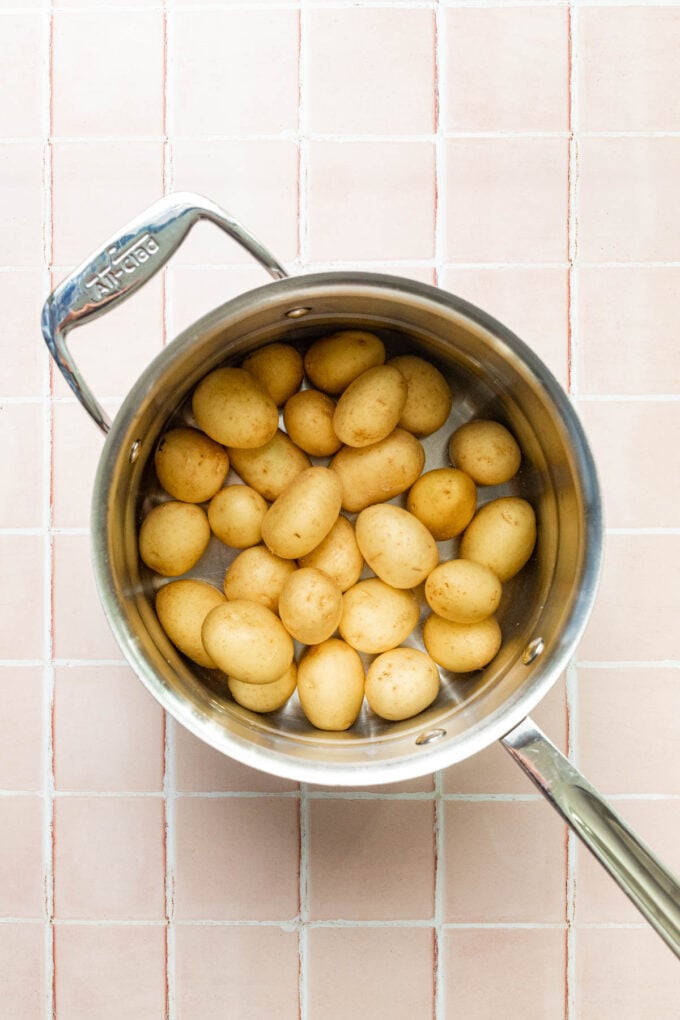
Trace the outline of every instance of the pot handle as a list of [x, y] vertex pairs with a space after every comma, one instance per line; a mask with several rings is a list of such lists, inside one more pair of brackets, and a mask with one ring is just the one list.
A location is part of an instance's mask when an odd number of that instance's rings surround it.
[[610, 874], [676, 955], [680, 957], [680, 884], [599, 793], [530, 719], [526, 718], [501, 740], [514, 759]]
[[125, 226], [79, 266], [49, 296], [43, 308], [41, 322], [43, 337], [56, 363], [70, 387], [104, 434], [110, 429], [110, 421], [84, 380], [66, 345], [66, 337], [70, 330], [102, 315], [142, 286], [163, 266], [185, 238], [192, 226], [200, 220], [208, 220], [221, 228], [247, 251], [277, 280], [289, 275], [273, 256], [236, 220], [213, 202], [197, 194], [177, 192], [162, 198]]

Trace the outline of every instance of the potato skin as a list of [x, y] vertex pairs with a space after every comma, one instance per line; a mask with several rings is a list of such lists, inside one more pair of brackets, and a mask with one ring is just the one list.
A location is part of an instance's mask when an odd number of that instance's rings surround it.
[[482, 419], [478, 419], [466, 423], [454, 432], [449, 442], [449, 454], [451, 462], [471, 476], [476, 483], [483, 485], [495, 485], [502, 484], [512, 479], [519, 469], [521, 461], [521, 450], [515, 439], [506, 427], [497, 421]]
[[343, 593], [358, 581], [365, 564], [357, 543], [354, 528], [347, 518], [340, 515], [328, 534], [316, 548], [298, 560], [300, 567], [315, 567], [329, 575], [336, 583]]
[[385, 362], [385, 350], [383, 342], [375, 334], [359, 330], [343, 330], [318, 339], [309, 347], [304, 357], [305, 372], [314, 386], [327, 393], [337, 394], [343, 391], [355, 378], [368, 369]]
[[206, 616], [216, 606], [224, 603], [226, 599], [220, 591], [206, 582], [193, 579], [170, 581], [158, 590], [155, 601], [156, 613], [163, 629], [168, 637], [178, 649], [198, 665], [213, 669], [216, 665], [205, 650], [201, 638], [201, 629]]
[[436, 566], [439, 560], [437, 545], [427, 528], [412, 514], [400, 507], [386, 503], [371, 506], [363, 510], [356, 519], [356, 531], [357, 543], [366, 562], [376, 575], [394, 588], [407, 589], [413, 588], [420, 584]]
[[428, 576], [425, 583], [425, 597], [430, 607], [436, 614], [454, 622], [465, 624], [478, 622], [495, 613], [501, 600], [502, 592], [501, 582], [493, 572], [481, 564], [469, 560], [455, 559], [439, 564]]
[[224, 593], [229, 600], [244, 599], [260, 603], [273, 612], [277, 612], [280, 593], [285, 583], [296, 568], [295, 563], [275, 555], [263, 544], [244, 549], [232, 562], [225, 573], [224, 584]]
[[283, 431], [277, 430], [270, 440], [261, 446], [250, 449], [238, 449], [230, 447], [228, 451], [232, 467], [246, 484], [257, 491], [264, 499], [270, 502], [274, 501], [300, 472], [311, 466], [309, 458]]
[[302, 381], [304, 372], [302, 356], [293, 346], [283, 343], [272, 343], [249, 354], [242, 363], [242, 368], [251, 373], [264, 387], [277, 405], [281, 406], [299, 387]]
[[276, 432], [278, 424], [278, 410], [276, 404], [263, 386], [252, 374], [241, 368], [223, 367], [212, 371], [200, 381], [194, 391], [192, 399], [192, 411], [199, 427], [211, 438], [227, 447], [244, 448], [256, 448], [269, 441]]
[[353, 447], [363, 447], [380, 441], [392, 432], [397, 425], [406, 400], [407, 386], [405, 378], [397, 368], [389, 365], [380, 365], [365, 371], [352, 382], [340, 396], [333, 417], [333, 429], [343, 444]]
[[229, 460], [226, 449], [197, 429], [181, 427], [167, 431], [161, 438], [154, 453], [154, 465], [159, 482], [165, 491], [175, 499], [189, 503], [202, 503], [212, 498], [222, 485], [229, 469]]
[[295, 559], [305, 555], [317, 546], [329, 533], [339, 514], [342, 496], [340, 479], [330, 469], [323, 467], [312, 467], [299, 474], [272, 504], [262, 522], [262, 533], [264, 541], [271, 551], [284, 558]]
[[288, 577], [280, 593], [278, 611], [280, 619], [291, 636], [296, 640], [307, 645], [315, 645], [327, 640], [335, 631], [341, 618], [343, 605], [341, 589], [328, 575], [313, 567], [303, 567], [296, 570]]
[[377, 656], [369, 666], [366, 677], [365, 692], [369, 707], [379, 716], [392, 722], [412, 718], [429, 706], [436, 698], [439, 690], [440, 678], [436, 663], [425, 653], [412, 647], [399, 647]]
[[423, 629], [423, 640], [427, 651], [434, 661], [447, 670], [458, 673], [472, 672], [485, 667], [495, 656], [501, 647], [502, 637], [500, 627], [495, 617], [489, 617], [479, 622], [470, 624], [461, 624], [446, 620], [433, 612], [426, 620]]
[[294, 650], [293, 641], [277, 617], [268, 609], [259, 603], [246, 600], [233, 600], [216, 607], [206, 616], [202, 629], [202, 640], [207, 653], [224, 673], [244, 682], [265, 684], [273, 682], [283, 675], [292, 662]]
[[422, 445], [410, 432], [397, 428], [381, 441], [362, 448], [342, 447], [331, 461], [331, 468], [340, 478], [342, 485], [342, 508], [349, 512], [358, 512], [373, 504], [389, 500], [407, 490], [419, 476], [425, 462], [425, 453]]
[[467, 526], [475, 513], [477, 501], [477, 492], [475, 484], [470, 477], [463, 472], [454, 468], [440, 468], [426, 472], [417, 479], [409, 491], [406, 504], [407, 509], [423, 523], [438, 542], [458, 536]]
[[419, 436], [425, 436], [434, 432], [444, 424], [450, 412], [453, 398], [450, 386], [440, 371], [433, 365], [424, 359], [413, 355], [401, 355], [389, 360], [387, 364], [398, 368], [407, 380], [407, 399], [399, 420], [399, 426]]
[[357, 720], [363, 702], [365, 678], [363, 664], [357, 652], [342, 640], [331, 638], [308, 649], [299, 662], [298, 671], [298, 695], [303, 712], [311, 724], [319, 729], [327, 731], [345, 731]]
[[295, 393], [287, 400], [283, 410], [283, 418], [286, 429], [292, 441], [309, 455], [319, 457], [331, 456], [339, 449], [343, 442], [336, 435], [333, 425], [333, 417], [336, 405], [330, 396], [318, 390], [309, 388]]
[[378, 654], [400, 645], [409, 635], [419, 621], [419, 606], [413, 594], [407, 590], [393, 588], [378, 578], [367, 578], [359, 582], [343, 594], [343, 610], [338, 629], [342, 638], [356, 650], [369, 654]]
[[270, 683], [262, 684], [256, 684], [240, 681], [230, 676], [227, 681], [228, 688], [235, 701], [246, 709], [259, 713], [267, 713], [277, 711], [287, 702], [294, 692], [297, 682], [297, 664], [293, 661], [283, 675]]
[[164, 576], [179, 576], [192, 568], [200, 559], [208, 545], [211, 533], [206, 513], [199, 505], [175, 501], [169, 501], [156, 505], [142, 521], [138, 537], [140, 558], [149, 568]]
[[516, 575], [528, 561], [534, 549], [537, 534], [535, 513], [531, 505], [521, 497], [502, 497], [486, 504], [478, 511], [461, 538], [459, 553], [461, 558], [472, 560], [489, 568], [504, 583]]

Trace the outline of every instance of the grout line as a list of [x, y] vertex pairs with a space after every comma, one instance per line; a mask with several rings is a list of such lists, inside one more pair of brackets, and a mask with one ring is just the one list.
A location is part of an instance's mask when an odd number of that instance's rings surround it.
[[307, 91], [306, 82], [308, 75], [308, 55], [305, 37], [306, 25], [304, 2], [301, 1], [298, 14], [298, 129], [297, 133], [298, 155], [298, 260], [302, 268], [309, 263], [309, 144]]
[[434, 1020], [444, 1020], [446, 1007], [446, 992], [443, 945], [444, 891], [445, 881], [444, 839], [443, 790], [443, 773], [440, 769], [434, 776], [435, 791], [434, 810], [434, 913], [433, 948], [433, 992]]
[[[567, 922], [566, 937], [565, 998], [565, 1020], [573, 1020], [576, 1016], [576, 968], [575, 964], [576, 948], [575, 912], [576, 908], [576, 863], [578, 851], [576, 834], [571, 828], [567, 828], [566, 920]], [[574, 766], [578, 768], [578, 675], [575, 659], [571, 660], [566, 671], [566, 692], [568, 727], [567, 732], [567, 756]]]
[[[460, 795], [454, 794], [418, 794], [399, 793], [391, 794], [383, 792], [365, 795], [354, 792], [332, 795], [332, 799], [389, 801], [393, 800], [404, 801], [468, 803], [543, 803], [544, 797], [539, 794], [500, 794], [484, 793]], [[240, 790], [199, 792], [189, 791], [177, 791], [173, 786], [169, 791], [175, 803], [179, 800], [213, 799], [218, 800], [297, 799], [299, 795], [296, 791], [269, 792]], [[54, 800], [77, 798], [102, 799], [163, 799], [168, 795], [164, 784], [163, 790], [98, 790], [94, 789], [72, 790], [55, 789], [51, 794]], [[618, 792], [606, 792], [607, 800], [622, 802], [680, 801], [680, 793]], [[42, 798], [47, 795], [40, 790], [0, 789], [0, 799], [21, 798], [25, 799]], [[321, 799], [317, 793], [306, 794], [306, 802], [312, 799]]]
[[299, 1020], [307, 1020], [309, 1011], [308, 1002], [308, 932], [310, 915], [309, 896], [309, 801], [307, 796], [308, 788], [307, 784], [301, 782], [299, 792], [299, 825], [300, 845], [299, 868], [299, 915], [298, 938], [298, 974]]
[[[373, 929], [378, 928], [433, 928], [432, 920], [414, 919], [321, 919], [309, 921], [307, 925], [308, 929], [355, 928]], [[295, 930], [297, 925], [295, 919], [212, 919], [208, 918], [192, 919], [175, 919], [175, 927], [262, 927], [275, 928], [288, 932]], [[474, 930], [504, 931], [509, 930], [566, 930], [564, 922], [518, 922], [490, 921], [486, 922], [444, 922], [441, 927], [445, 931]], [[79, 918], [55, 918], [54, 927], [78, 926], [83, 927], [165, 927], [165, 919], [161, 917], [155, 919]], [[578, 925], [579, 930], [634, 930], [649, 931], [648, 921], [634, 922], [583, 922]], [[1, 916], [0, 924], [40, 925], [45, 923], [41, 918]]]

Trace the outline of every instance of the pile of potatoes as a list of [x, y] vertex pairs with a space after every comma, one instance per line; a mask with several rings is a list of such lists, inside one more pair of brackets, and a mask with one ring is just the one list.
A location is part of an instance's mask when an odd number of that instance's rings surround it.
[[[346, 330], [319, 339], [302, 355], [292, 346], [278, 342], [252, 352], [239, 367], [221, 367], [209, 373], [194, 389], [191, 407], [196, 426], [171, 428], [159, 441], [153, 460], [158, 481], [170, 498], [154, 506], [140, 524], [139, 551], [144, 565], [168, 579], [197, 569], [212, 535], [236, 552], [225, 573], [223, 591], [195, 576], [165, 582], [156, 595], [156, 610], [161, 626], [175, 646], [196, 664], [225, 673], [232, 698], [251, 711], [269, 713], [281, 708], [295, 691], [308, 722], [321, 730], [344, 731], [356, 721], [364, 701], [381, 719], [402, 720], [420, 713], [437, 698], [441, 668], [463, 674], [483, 668], [499, 653], [502, 637], [496, 614], [504, 583], [516, 575], [530, 558], [536, 539], [536, 519], [530, 503], [516, 496], [493, 499], [478, 508], [478, 486], [495, 486], [512, 480], [521, 465], [520, 447], [505, 426], [492, 420], [472, 420], [454, 431], [448, 445], [451, 467], [426, 470], [422, 440], [444, 426], [454, 400], [449, 385], [437, 368], [417, 355], [387, 357], [383, 341], [369, 332]], [[421, 631], [425, 650], [406, 644], [421, 619], [418, 592], [430, 609]], [[439, 542], [459, 538], [458, 555], [441, 563]], [[237, 483], [224, 485], [230, 470], [239, 476]]]

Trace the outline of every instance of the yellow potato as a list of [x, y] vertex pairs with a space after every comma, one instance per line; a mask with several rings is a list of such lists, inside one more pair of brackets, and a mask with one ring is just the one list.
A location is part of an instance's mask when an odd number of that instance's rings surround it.
[[289, 699], [295, 690], [297, 681], [297, 664], [293, 661], [283, 675], [271, 683], [261, 684], [246, 683], [229, 676], [227, 683], [229, 691], [236, 702], [248, 710], [260, 713], [266, 713], [273, 712], [281, 708]]
[[224, 581], [224, 591], [229, 600], [244, 599], [260, 603], [273, 612], [277, 612], [279, 599], [282, 588], [289, 577], [296, 569], [295, 563], [272, 554], [264, 545], [257, 545], [246, 549], [235, 558], [226, 571]]
[[425, 597], [432, 610], [441, 617], [462, 624], [478, 622], [495, 613], [501, 600], [502, 590], [501, 582], [493, 572], [481, 564], [466, 559], [454, 559], [438, 565], [428, 577], [425, 583]]
[[278, 556], [291, 559], [303, 556], [317, 546], [329, 533], [339, 514], [342, 495], [341, 483], [337, 475], [329, 469], [321, 466], [309, 468], [299, 474], [273, 503], [262, 521], [262, 537], [268, 548]]
[[201, 638], [202, 625], [208, 613], [216, 606], [226, 601], [224, 595], [211, 585], [203, 581], [191, 579], [168, 582], [157, 592], [155, 602], [156, 613], [163, 629], [173, 644], [191, 660], [202, 666], [213, 669], [216, 665], [205, 650]]
[[340, 396], [333, 417], [334, 432], [344, 444], [353, 447], [364, 447], [380, 441], [390, 434], [396, 427], [406, 401], [407, 387], [405, 378], [397, 368], [389, 365], [381, 365], [367, 370], [355, 379]]
[[362, 662], [356, 651], [340, 639], [331, 638], [326, 641], [308, 649], [301, 659], [298, 668], [298, 695], [303, 712], [311, 724], [319, 729], [329, 731], [344, 731], [354, 723], [360, 711], [363, 701], [365, 676]]
[[419, 621], [419, 607], [416, 599], [410, 591], [393, 588], [378, 578], [368, 578], [356, 584], [343, 594], [343, 611], [339, 626], [340, 635], [351, 646], [359, 651], [370, 654], [378, 654], [400, 645], [409, 635]]
[[311, 466], [309, 458], [283, 431], [277, 430], [272, 438], [262, 446], [252, 449], [242, 449], [228, 448], [232, 468], [246, 484], [257, 491], [265, 500], [274, 501], [300, 472]]
[[534, 510], [526, 500], [518, 497], [504, 497], [489, 502], [478, 511], [463, 535], [459, 551], [461, 558], [472, 560], [489, 568], [504, 583], [518, 573], [530, 558], [536, 542], [536, 520]]
[[199, 505], [170, 500], [155, 506], [142, 521], [139, 534], [139, 550], [142, 561], [151, 569], [164, 576], [178, 576], [190, 570], [200, 559], [208, 545], [211, 533], [206, 513]]
[[381, 654], [374, 659], [367, 671], [365, 687], [366, 700], [373, 711], [385, 720], [396, 721], [411, 718], [427, 708], [437, 697], [440, 681], [439, 672], [436, 664], [429, 655], [415, 648], [399, 647]]
[[190, 503], [201, 503], [211, 498], [221, 488], [229, 468], [229, 459], [225, 449], [202, 432], [192, 428], [177, 428], [169, 431], [160, 439], [154, 455], [154, 464], [160, 484], [175, 499]]
[[362, 448], [342, 447], [331, 461], [331, 468], [340, 478], [342, 485], [342, 508], [349, 512], [358, 512], [375, 503], [389, 500], [405, 491], [415, 482], [425, 464], [425, 454], [422, 444], [410, 433], [397, 427], [391, 434], [381, 441]]
[[476, 486], [470, 477], [463, 472], [454, 468], [441, 468], [426, 472], [415, 481], [408, 494], [406, 506], [428, 529], [437, 541], [443, 541], [457, 536], [466, 528], [475, 513], [477, 496]]
[[426, 620], [423, 629], [423, 638], [426, 649], [434, 661], [447, 670], [458, 673], [470, 672], [483, 668], [493, 659], [500, 649], [502, 638], [500, 627], [493, 616], [476, 623], [462, 624], [447, 620], [433, 613]]
[[347, 518], [340, 515], [328, 534], [316, 548], [298, 560], [300, 567], [315, 567], [327, 574], [336, 582], [343, 593], [358, 581], [364, 565], [364, 561], [358, 546], [353, 526]]
[[215, 370], [204, 377], [195, 389], [192, 400], [192, 410], [199, 427], [214, 440], [228, 447], [245, 448], [257, 448], [268, 442], [276, 432], [278, 424], [278, 410], [274, 401], [263, 386], [252, 374], [241, 368], [226, 367]]
[[355, 378], [368, 369], [385, 363], [385, 348], [379, 337], [372, 333], [356, 330], [344, 330], [321, 338], [310, 346], [304, 358], [304, 366], [308, 377], [315, 387], [327, 393], [336, 394], [342, 392]]
[[431, 434], [443, 425], [449, 415], [452, 404], [452, 394], [449, 384], [440, 371], [427, 361], [414, 355], [403, 355], [390, 359], [388, 364], [398, 368], [406, 378], [408, 389], [407, 399], [399, 421], [400, 426], [417, 435], [425, 436]]
[[309, 645], [318, 644], [330, 638], [336, 629], [341, 618], [343, 603], [340, 588], [328, 575], [313, 567], [304, 567], [297, 570], [288, 577], [280, 594], [278, 611], [280, 618], [286, 629], [296, 641]]
[[268, 507], [267, 503], [257, 491], [246, 485], [234, 484], [220, 490], [212, 499], [208, 507], [208, 518], [213, 533], [224, 543], [234, 548], [243, 549], [258, 544], [261, 540], [261, 524]]
[[311, 456], [323, 457], [333, 455], [342, 445], [333, 428], [333, 417], [336, 405], [328, 395], [315, 389], [306, 389], [292, 395], [287, 401], [283, 410], [283, 417], [286, 430], [294, 443]]
[[268, 609], [259, 603], [246, 600], [226, 601], [210, 611], [205, 619], [202, 629], [202, 640], [206, 651], [220, 670], [237, 680], [250, 683], [265, 684], [273, 682], [282, 676], [292, 662], [294, 649], [293, 641], [278, 618]]
[[451, 462], [467, 473], [477, 483], [483, 485], [496, 485], [504, 483], [512, 479], [519, 469], [521, 461], [521, 453], [519, 445], [506, 427], [496, 421], [479, 419], [467, 423], [454, 432], [449, 443], [449, 454]]
[[412, 514], [400, 507], [387, 503], [370, 506], [362, 511], [356, 521], [356, 537], [359, 548], [366, 562], [376, 575], [392, 587], [403, 589], [416, 587], [435, 568], [439, 560], [437, 545], [427, 528]]
[[242, 367], [256, 377], [279, 407], [300, 387], [304, 372], [302, 355], [293, 347], [283, 343], [272, 343], [249, 354], [242, 363]]

